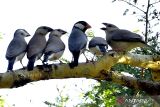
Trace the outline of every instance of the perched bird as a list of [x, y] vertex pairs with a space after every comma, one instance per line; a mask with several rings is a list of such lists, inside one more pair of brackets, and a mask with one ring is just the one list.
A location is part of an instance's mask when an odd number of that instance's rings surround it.
[[68, 43], [69, 49], [73, 56], [73, 59], [71, 63], [69, 64], [70, 68], [75, 68], [73, 67], [78, 66], [78, 62], [80, 54], [83, 53], [86, 48], [87, 42], [87, 37], [85, 33], [86, 30], [92, 27], [86, 22], [84, 21], [79, 21], [75, 23], [72, 29], [71, 33], [69, 37]]
[[100, 29], [103, 30], [104, 30], [106, 34], [106, 40], [107, 42], [111, 47], [114, 51], [120, 51], [127, 52], [134, 48], [139, 47], [143, 47], [150, 48], [150, 46], [148, 46], [140, 35], [127, 30], [121, 29], [120, 29], [116, 26], [112, 24], [108, 23], [101, 23], [105, 25], [106, 26]]
[[27, 68], [29, 72], [30, 71], [33, 70], [34, 64], [36, 60], [40, 59], [43, 53], [47, 42], [46, 41], [45, 35], [49, 32], [53, 31], [53, 29], [49, 27], [45, 26], [40, 26], [42, 27], [38, 27], [36, 31], [35, 32], [35, 33], [29, 42], [27, 48], [27, 57], [29, 61], [28, 62]]
[[67, 32], [61, 29], [57, 29], [53, 30], [49, 35], [49, 38], [47, 42], [47, 44], [45, 48], [44, 55], [43, 64], [46, 64], [48, 60], [56, 60], [60, 58], [63, 54], [65, 49], [65, 45], [61, 39], [61, 36], [67, 33]]
[[22, 60], [26, 52], [27, 47], [27, 43], [24, 38], [25, 37], [30, 36], [30, 34], [24, 29], [17, 29], [14, 34], [14, 36], [7, 49], [6, 54], [6, 58], [8, 61], [8, 66], [7, 70], [8, 72], [13, 70], [13, 66], [16, 61], [20, 61], [23, 67], [24, 67], [22, 63]]
[[[105, 54], [107, 49], [108, 49], [108, 45], [105, 39], [101, 37], [93, 37], [89, 42], [88, 47], [90, 51], [91, 52], [95, 55], [93, 56], [97, 55], [96, 56], [104, 55]], [[93, 58], [94, 60], [94, 57]]]

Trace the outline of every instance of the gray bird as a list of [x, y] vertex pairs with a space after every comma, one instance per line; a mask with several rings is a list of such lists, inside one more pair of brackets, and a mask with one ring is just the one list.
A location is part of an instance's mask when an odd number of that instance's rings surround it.
[[6, 58], [8, 61], [8, 66], [7, 70], [8, 72], [13, 70], [13, 66], [15, 62], [20, 61], [23, 67], [24, 67], [22, 63], [22, 60], [26, 52], [27, 47], [27, 43], [24, 38], [30, 36], [30, 34], [24, 29], [17, 29], [14, 34], [14, 36], [10, 43], [9, 43], [6, 53]]
[[116, 26], [112, 24], [108, 23], [101, 23], [105, 25], [106, 26], [100, 29], [103, 30], [104, 30], [106, 34], [106, 40], [107, 42], [111, 47], [114, 51], [120, 51], [127, 52], [134, 48], [139, 47], [143, 47], [150, 48], [145, 42], [141, 36], [137, 34], [127, 30], [121, 29], [120, 29]]
[[44, 55], [43, 64], [46, 64], [48, 60], [52, 61], [53, 60], [58, 60], [63, 54], [65, 49], [65, 45], [61, 39], [61, 36], [67, 33], [67, 32], [61, 29], [56, 29], [54, 30], [49, 34], [49, 38], [47, 42], [47, 44], [45, 48]]
[[[104, 55], [105, 54], [107, 49], [108, 49], [108, 45], [105, 39], [101, 37], [93, 37], [89, 42], [88, 47], [90, 51], [91, 52], [95, 55], [94, 56], [96, 55], [97, 56]], [[93, 56], [93, 59], [92, 60], [95, 58]]]
[[29, 61], [28, 62], [27, 68], [29, 72], [30, 71], [33, 70], [34, 64], [36, 60], [40, 59], [43, 53], [47, 42], [46, 41], [45, 35], [47, 35], [47, 33], [53, 31], [53, 29], [49, 27], [45, 26], [40, 26], [42, 27], [38, 27], [36, 31], [35, 32], [35, 33], [31, 39], [28, 44], [27, 51], [27, 57]]
[[80, 54], [83, 53], [86, 48], [87, 42], [87, 37], [85, 33], [85, 32], [88, 28], [92, 28], [91, 27], [87, 22], [83, 21], [79, 21], [75, 23], [72, 29], [71, 33], [69, 37], [68, 43], [69, 49], [73, 56], [73, 59], [71, 63], [69, 64], [70, 68], [74, 68], [74, 67], [78, 66], [78, 62]]

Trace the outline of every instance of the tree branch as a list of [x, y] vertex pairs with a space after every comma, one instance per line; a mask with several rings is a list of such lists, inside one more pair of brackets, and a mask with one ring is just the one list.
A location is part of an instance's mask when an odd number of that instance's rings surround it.
[[151, 5], [150, 4], [150, 0], [148, 0], [147, 7], [145, 14], [145, 36], [144, 34], [145, 38], [145, 43], [149, 42], [148, 41], [148, 31], [149, 19], [149, 15], [148, 17], [149, 13], [149, 9]]
[[152, 5], [156, 4], [160, 2], [160, 0], [151, 4]]
[[84, 63], [80, 63], [79, 66], [72, 69], [66, 64], [49, 65], [44, 67], [43, 65], [36, 66], [33, 71], [28, 71], [25, 69], [21, 69], [14, 71], [16, 72], [11, 72], [1, 73], [0, 76], [0, 88], [8, 88], [19, 87], [24, 85], [27, 83], [35, 81], [51, 79], [55, 79], [74, 78], [89, 78], [101, 80], [109, 80], [118, 84], [142, 90], [146, 91], [149, 94], [160, 94], [160, 83], [156, 82], [157, 83], [142, 80], [138, 80], [135, 78], [128, 77], [117, 72], [110, 71], [111, 68], [114, 64], [119, 63], [129, 64], [133, 66], [143, 67], [144, 68], [148, 68], [160, 71], [160, 56], [145, 55], [133, 54], [130, 53], [126, 54], [111, 53], [107, 53], [107, 54], [97, 61], [96, 62]]
[[112, 71], [111, 73], [111, 71], [106, 73], [102, 72], [103, 76], [104, 74], [105, 76], [104, 80], [111, 81], [118, 84], [125, 86], [126, 86], [133, 89], [133, 88], [136, 89], [144, 91], [148, 94], [151, 95], [160, 95], [160, 82], [155, 82], [143, 80], [139, 80], [135, 78], [123, 75], [118, 73], [119, 72], [114, 71], [114, 72]]

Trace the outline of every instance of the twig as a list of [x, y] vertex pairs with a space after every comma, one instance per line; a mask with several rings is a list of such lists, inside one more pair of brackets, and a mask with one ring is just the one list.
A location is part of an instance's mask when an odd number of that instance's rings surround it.
[[118, 0], [121, 1], [122, 1], [136, 8], [144, 13], [146, 13], [146, 12], [133, 4], [127, 1], [123, 0]]

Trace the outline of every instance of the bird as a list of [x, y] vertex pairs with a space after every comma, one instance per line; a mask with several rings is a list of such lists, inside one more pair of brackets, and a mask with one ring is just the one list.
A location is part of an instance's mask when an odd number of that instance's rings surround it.
[[53, 29], [47, 26], [41, 26], [37, 28], [33, 36], [30, 40], [27, 47], [27, 56], [28, 60], [27, 69], [29, 71], [33, 70], [34, 64], [36, 60], [40, 59], [43, 54], [45, 47], [47, 42], [45, 36], [46, 35], [50, 32], [54, 30]]
[[43, 64], [47, 64], [47, 61], [50, 60], [50, 61], [54, 60], [58, 60], [63, 54], [65, 49], [65, 45], [63, 41], [61, 40], [61, 36], [67, 33], [67, 32], [61, 29], [54, 29], [51, 33], [50, 31], [48, 42], [47, 40], [47, 44], [44, 51], [44, 55]]
[[[89, 42], [88, 47], [90, 52], [94, 54], [94, 56], [97, 55], [95, 56], [100, 56], [105, 54], [108, 48], [108, 44], [104, 38], [100, 37], [93, 37]], [[93, 56], [92, 61], [94, 58]]]
[[68, 44], [69, 50], [72, 54], [73, 58], [72, 56], [72, 62], [69, 64], [70, 68], [73, 68], [79, 65], [78, 64], [79, 57], [81, 54], [82, 53], [85, 51], [88, 39], [87, 40], [87, 35], [85, 33], [86, 30], [92, 27], [85, 21], [79, 21], [75, 23], [73, 27], [70, 35], [68, 40]]
[[24, 68], [23, 64], [22, 63], [22, 61], [22, 60], [25, 55], [27, 48], [27, 42], [25, 41], [25, 37], [27, 37], [31, 35], [24, 29], [18, 29], [14, 32], [14, 36], [13, 38], [9, 44], [7, 49], [6, 54], [5, 56], [8, 61], [8, 65], [7, 72], [13, 71], [13, 66], [15, 62], [20, 61], [20, 63], [21, 63], [23, 67]]
[[150, 46], [146, 44], [142, 37], [143, 36], [141, 36], [138, 34], [132, 32], [128, 30], [118, 28], [116, 25], [109, 23], [101, 23], [106, 26], [101, 28], [100, 29], [104, 31], [105, 31], [106, 35], [106, 39], [107, 43], [111, 46], [112, 50], [116, 51], [117, 52], [127, 52], [137, 47], [151, 48], [150, 47]]

